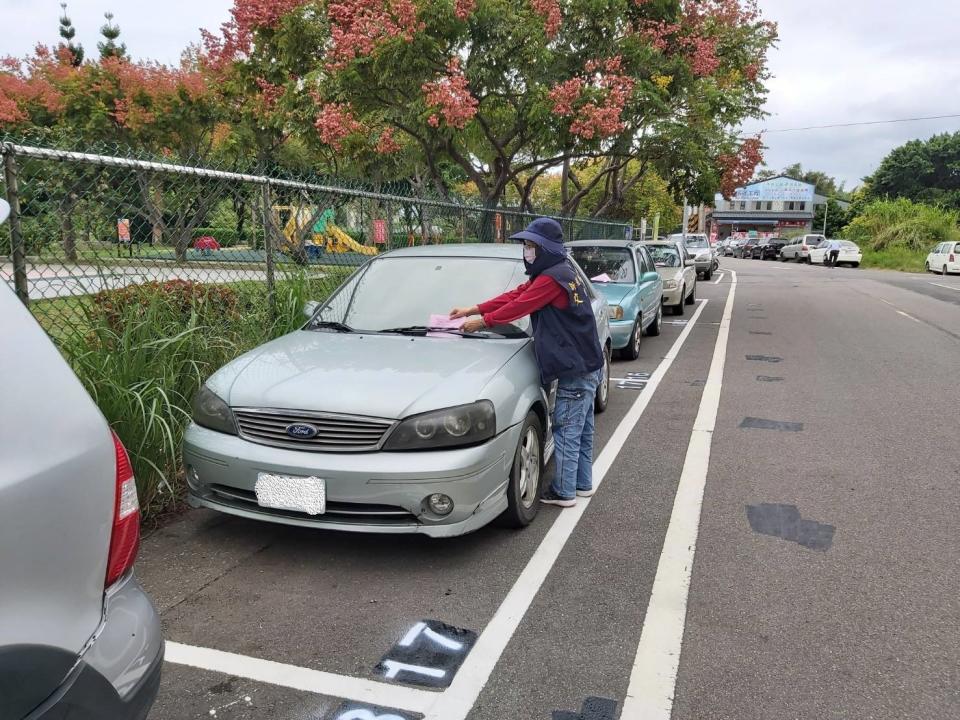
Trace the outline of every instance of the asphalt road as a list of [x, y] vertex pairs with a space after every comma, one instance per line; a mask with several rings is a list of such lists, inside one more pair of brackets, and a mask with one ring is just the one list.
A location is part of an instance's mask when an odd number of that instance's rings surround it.
[[[544, 508], [534, 525], [520, 532], [493, 527], [453, 540], [346, 535], [267, 525], [194, 510], [145, 538], [137, 571], [161, 611], [169, 648], [161, 692], [150, 719], [241, 718], [493, 720], [938, 718], [960, 717], [960, 463], [956, 422], [960, 390], [960, 279], [725, 259], [719, 281], [698, 285], [699, 304], [665, 326], [661, 338], [645, 338], [638, 361], [614, 363], [614, 375], [652, 373], [644, 390], [613, 387], [609, 411], [598, 419], [598, 493], [573, 511]], [[431, 619], [480, 635], [444, 692], [384, 682], [373, 668], [412, 627]], [[344, 700], [365, 700], [378, 711], [350, 711]]]

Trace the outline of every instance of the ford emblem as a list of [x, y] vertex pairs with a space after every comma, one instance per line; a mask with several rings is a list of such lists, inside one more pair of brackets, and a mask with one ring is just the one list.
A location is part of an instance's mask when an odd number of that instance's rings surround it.
[[311, 439], [317, 436], [319, 432], [319, 429], [313, 425], [305, 423], [295, 423], [288, 425], [285, 429], [286, 433], [291, 437], [298, 439]]

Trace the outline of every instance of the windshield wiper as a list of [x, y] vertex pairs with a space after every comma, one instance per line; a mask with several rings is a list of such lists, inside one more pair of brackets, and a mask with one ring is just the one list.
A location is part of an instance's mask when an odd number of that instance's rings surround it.
[[310, 327], [313, 329], [327, 329], [345, 333], [351, 333], [356, 332], [354, 329], [343, 323], [335, 321], [318, 321], [313, 322]]
[[489, 330], [485, 330], [474, 333], [470, 333], [454, 328], [446, 328], [423, 326], [408, 326], [406, 327], [389, 328], [378, 331], [380, 333], [413, 334], [425, 334], [430, 332], [452, 334], [467, 338], [476, 337], [482, 337], [485, 335], [493, 335], [503, 337], [497, 333], [493, 333]]

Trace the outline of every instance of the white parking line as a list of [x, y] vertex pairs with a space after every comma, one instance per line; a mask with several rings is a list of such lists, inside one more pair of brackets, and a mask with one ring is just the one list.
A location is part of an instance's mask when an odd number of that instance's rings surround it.
[[717, 278], [714, 282], [713, 284], [719, 284], [723, 278], [724, 277], [724, 273], [720, 273]]
[[[501, 656], [569, 538], [589, 505], [590, 499], [578, 499], [577, 505], [561, 512], [477, 641], [449, 688], [441, 695], [425, 716], [425, 720], [465, 720], [488, 680]], [[669, 369], [708, 301], [702, 300], [688, 323], [647, 382], [646, 391], [638, 396], [593, 464], [593, 486], [598, 487], [625, 444], [664, 376]]]
[[918, 319], [907, 313], [903, 311], [898, 309], [896, 312], [901, 315], [915, 322], [920, 322]]
[[438, 693], [335, 674], [207, 648], [193, 646], [167, 641], [165, 645], [165, 661], [173, 663], [203, 669], [252, 680], [333, 697], [421, 713], [425, 712], [436, 698]]
[[658, 565], [620, 720], [670, 720], [683, 639], [688, 598], [702, 504], [710, 458], [712, 438], [719, 406], [725, 360], [737, 281], [736, 273], [732, 273], [731, 287], [726, 301], [713, 356], [677, 489], [670, 521]]
[[933, 282], [928, 282], [928, 284], [935, 286], [952, 290], [960, 292], [960, 287], [956, 287]]
[[[449, 688], [440, 693], [331, 673], [227, 652], [167, 641], [165, 661], [271, 684], [379, 706], [425, 714], [425, 720], [465, 720], [505, 649], [590, 502], [590, 498], [580, 498], [577, 505], [560, 513], [477, 641]], [[599, 486], [620, 452], [709, 301], [698, 298], [696, 310], [647, 382], [646, 391], [638, 396], [593, 464], [594, 487]]]

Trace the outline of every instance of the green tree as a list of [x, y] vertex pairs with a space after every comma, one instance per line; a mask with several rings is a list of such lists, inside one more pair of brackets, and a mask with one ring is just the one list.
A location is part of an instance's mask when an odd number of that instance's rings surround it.
[[60, 44], [59, 48], [64, 49], [69, 52], [69, 63], [74, 67], [78, 67], [83, 63], [84, 57], [84, 51], [82, 45], [73, 42], [76, 32], [71, 20], [66, 11], [67, 5], [65, 2], [60, 5], [62, 9], [62, 13], [60, 20], [59, 35], [65, 42]]
[[106, 22], [100, 29], [100, 33], [104, 37], [104, 41], [98, 42], [98, 48], [101, 59], [114, 58], [127, 58], [127, 49], [124, 43], [117, 44], [121, 31], [119, 25], [113, 22], [114, 16], [112, 12], [106, 12], [104, 15]]
[[917, 252], [925, 250], [940, 242], [960, 239], [960, 211], [946, 210], [940, 207], [917, 203], [905, 198], [875, 200], [862, 206], [862, 211], [844, 228], [844, 236], [866, 248], [878, 251], [894, 248], [902, 248]]
[[868, 195], [873, 198], [892, 197], [902, 197], [919, 202], [937, 204], [960, 210], [960, 131], [953, 133], [938, 134], [926, 140], [913, 140], [891, 151], [881, 162], [874, 174], [865, 179]]
[[815, 232], [824, 232], [824, 216], [826, 213], [826, 228], [825, 233], [827, 237], [840, 237], [844, 228], [850, 220], [850, 214], [836, 200], [830, 197], [825, 205], [821, 204], [816, 206], [813, 224], [813, 228]]

